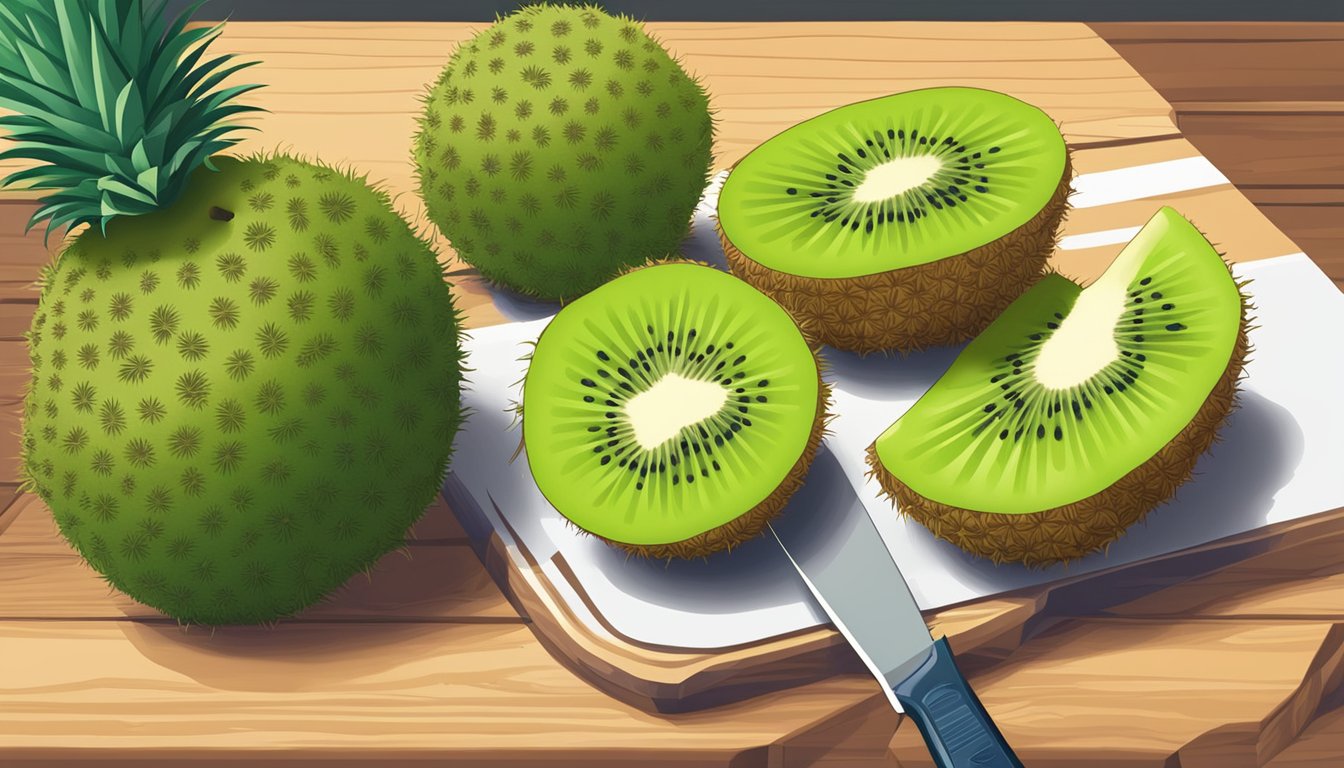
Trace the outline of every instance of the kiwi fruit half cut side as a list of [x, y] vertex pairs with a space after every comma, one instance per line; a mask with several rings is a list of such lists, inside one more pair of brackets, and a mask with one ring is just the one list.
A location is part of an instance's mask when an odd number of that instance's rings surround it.
[[731, 270], [777, 300], [829, 345], [862, 353], [888, 349], [905, 350], [967, 341], [1041, 277], [1067, 206], [1072, 174], [1068, 149], [1054, 121], [1042, 111], [1011, 96], [976, 88], [946, 87], [912, 91], [844, 106], [801, 123], [764, 142], [733, 167], [721, 191], [717, 209], [719, 233]]
[[1184, 483], [1232, 408], [1237, 382], [1248, 352], [1246, 298], [1221, 257], [1192, 224], [1171, 208], [1163, 208], [1150, 220], [1096, 281], [1085, 288], [1055, 273], [1047, 276], [1017, 300], [961, 353], [944, 376], [868, 449], [871, 471], [902, 512], [968, 552], [994, 560], [1041, 565], [1078, 558], [1111, 542]]
[[532, 354], [523, 391], [523, 439], [533, 478], [548, 501], [575, 526], [633, 554], [659, 558], [693, 558], [730, 548], [757, 535], [800, 486], [821, 440], [828, 396], [813, 345], [787, 313], [765, 295], [726, 272], [691, 262], [666, 262], [630, 271], [565, 306], [543, 330]]

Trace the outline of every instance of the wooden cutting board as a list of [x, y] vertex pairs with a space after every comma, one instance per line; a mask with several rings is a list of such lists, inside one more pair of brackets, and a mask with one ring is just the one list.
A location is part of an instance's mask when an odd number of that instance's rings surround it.
[[[536, 555], [504, 519], [490, 520], [457, 488], [459, 504], [453, 504], [487, 569], [550, 651], [599, 688], [632, 705], [652, 711], [679, 712], [706, 708], [862, 668], [837, 633], [826, 627], [801, 630], [714, 650], [683, 648], [621, 633], [562, 553]], [[974, 76], [923, 77], [909, 83], [910, 74], [943, 48], [919, 36], [899, 48], [880, 45], [852, 53], [901, 83], [882, 78], [870, 90], [837, 96], [792, 119], [757, 121], [748, 141], [730, 134], [737, 124], [726, 122], [718, 165], [727, 166], [762, 139], [815, 112], [894, 89], [960, 82], [999, 89], [1038, 103], [1059, 120], [1071, 148], [1076, 172], [1082, 176], [1166, 163], [1199, 170], [1205, 160], [1166, 117], [1170, 108], [1153, 106], [1153, 116], [1138, 119], [1130, 110], [1155, 94], [1124, 62], [1114, 57], [1069, 68], [1069, 76], [1043, 88], [1026, 71], [1079, 44], [1068, 36], [1044, 37], [1062, 27], [1030, 27], [1036, 35], [1013, 36], [1026, 30], [1015, 25], [994, 25], [995, 39], [979, 43], [993, 48], [995, 65]], [[1200, 575], [1261, 551], [1297, 523], [1266, 527], [1197, 548], [961, 604], [927, 615], [933, 632], [948, 634], [958, 654], [997, 656], [1010, 651], [1027, 627], [1045, 620], [1048, 606], [1084, 612], [1101, 609], [1154, 589]], [[1300, 250], [1225, 179], [1189, 184], [1196, 189], [1137, 195], [1092, 195], [1093, 204], [1071, 211], [1051, 267], [1085, 282], [1098, 276], [1129, 238], [1121, 233], [1141, 225], [1159, 205], [1171, 205], [1196, 222], [1232, 261], [1247, 262], [1295, 253]], [[773, 69], [791, 77], [795, 89], [808, 81], [807, 65], [772, 59], [763, 55], [738, 65], [760, 78]], [[484, 288], [472, 311], [477, 326], [507, 321]], [[1322, 532], [1335, 523], [1333, 515], [1323, 515], [1304, 525], [1307, 532]], [[928, 32], [967, 35], [961, 26], [930, 25]], [[950, 70], [961, 72], [966, 63], [948, 56]]]

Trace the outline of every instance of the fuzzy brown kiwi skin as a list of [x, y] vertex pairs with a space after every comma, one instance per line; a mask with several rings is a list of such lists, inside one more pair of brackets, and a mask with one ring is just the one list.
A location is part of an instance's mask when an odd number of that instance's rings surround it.
[[784, 306], [796, 319], [812, 328], [821, 343], [862, 354], [891, 350], [905, 352], [967, 341], [983, 331], [1004, 309], [1040, 279], [1057, 242], [1060, 225], [1067, 214], [1073, 170], [1067, 149], [1063, 173], [1052, 197], [1034, 217], [999, 239], [961, 254], [920, 265], [850, 278], [818, 278], [795, 275], [770, 269], [736, 247], [716, 223], [717, 231], [731, 271]]
[[1015, 562], [1036, 568], [1077, 559], [1107, 546], [1151, 510], [1173, 497], [1178, 487], [1190, 478], [1199, 458], [1208, 451], [1233, 408], [1239, 380], [1251, 348], [1248, 337], [1248, 298], [1243, 292], [1241, 324], [1228, 366], [1190, 423], [1152, 457], [1103, 491], [1068, 505], [1028, 514], [998, 514], [967, 510], [923, 497], [888, 471], [879, 460], [875, 442], [868, 447], [869, 477], [877, 479], [885, 495], [896, 503], [900, 514], [913, 518], [937, 536], [971, 553], [998, 563]]

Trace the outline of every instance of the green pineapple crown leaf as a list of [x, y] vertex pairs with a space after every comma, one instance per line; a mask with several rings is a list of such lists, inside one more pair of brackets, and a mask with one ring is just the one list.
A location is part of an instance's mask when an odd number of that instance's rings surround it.
[[231, 54], [205, 59], [206, 48], [217, 38], [223, 26], [187, 28], [199, 1], [171, 21], [165, 18], [165, 0], [5, 0], [0, 5], [0, 106], [17, 114], [0, 116], [0, 127], [14, 145], [0, 154], [0, 160], [37, 161], [37, 165], [9, 174], [0, 185], [22, 185], [35, 190], [51, 190], [29, 222], [29, 229], [46, 220], [48, 235], [55, 228], [95, 224], [104, 230], [113, 217], [146, 214], [168, 206], [179, 197], [192, 173], [201, 166], [214, 170], [209, 158], [239, 141], [230, 134], [248, 128], [231, 122], [234, 117], [261, 109], [236, 103], [235, 99], [260, 85], [219, 86], [225, 79], [256, 62], [236, 63]]

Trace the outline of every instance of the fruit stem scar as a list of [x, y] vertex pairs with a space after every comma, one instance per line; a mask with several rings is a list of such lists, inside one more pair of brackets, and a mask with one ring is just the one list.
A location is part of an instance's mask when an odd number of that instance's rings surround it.
[[209, 211], [209, 216], [212, 220], [224, 222], [229, 222], [236, 216], [232, 211], [216, 206], [212, 206]]
[[934, 155], [912, 155], [895, 158], [875, 166], [867, 171], [859, 185], [855, 189], [852, 199], [856, 202], [863, 203], [878, 202], [896, 197], [912, 189], [918, 188], [934, 177], [943, 167], [942, 161]]
[[718, 413], [728, 399], [729, 391], [719, 383], [688, 378], [676, 372], [669, 372], [652, 384], [650, 388], [632, 397], [625, 403], [624, 412], [630, 423], [636, 441], [644, 450], [652, 450], [678, 435], [682, 429], [692, 426]]

